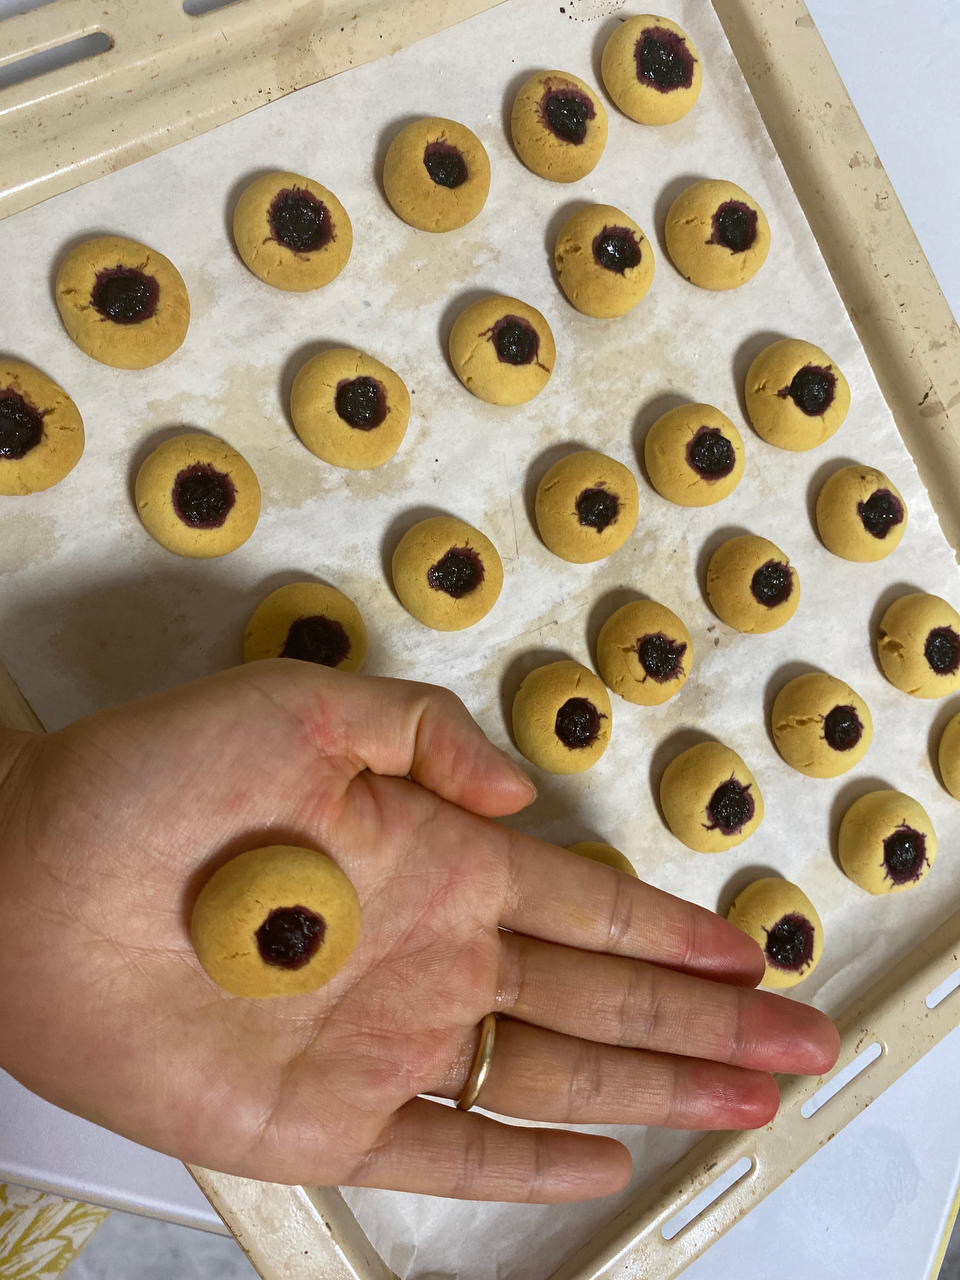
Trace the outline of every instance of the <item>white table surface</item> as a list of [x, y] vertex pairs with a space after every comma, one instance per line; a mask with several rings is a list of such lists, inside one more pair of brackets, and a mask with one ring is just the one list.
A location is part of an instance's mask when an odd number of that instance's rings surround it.
[[[960, 1179], [960, 1027], [686, 1271], [691, 1280], [766, 1280], [773, 1274], [780, 1280], [927, 1280]], [[899, 0], [806, 0], [955, 314], [960, 316], [960, 252], [956, 227], [960, 200], [960, 152], [955, 131], [960, 112], [960, 0], [918, 0], [908, 8]], [[224, 1228], [180, 1162], [147, 1150], [40, 1101], [0, 1071], [0, 1179], [212, 1230]], [[35, 5], [38, 0], [0, 0], [0, 17]]]

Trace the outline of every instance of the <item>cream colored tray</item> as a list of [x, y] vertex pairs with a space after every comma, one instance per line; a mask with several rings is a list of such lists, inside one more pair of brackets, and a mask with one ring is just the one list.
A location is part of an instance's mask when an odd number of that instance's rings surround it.
[[[48, 46], [68, 28], [74, 35], [100, 27], [116, 39], [115, 49], [46, 82], [38, 104], [31, 83], [0, 93], [0, 120], [24, 139], [32, 121], [41, 134], [58, 131], [50, 146], [4, 153], [0, 212], [12, 211], [176, 141], [302, 84], [386, 52], [488, 6], [479, 4], [352, 6], [348, 22], [335, 22], [344, 6], [326, 6], [319, 40], [315, 5], [245, 0], [199, 19], [187, 19], [174, 2], [140, 19], [123, 6], [124, 26], [113, 26], [112, 8], [68, 0], [14, 21], [12, 33], [23, 52]], [[955, 324], [805, 8], [792, 0], [713, 0], [770, 132], [953, 547], [960, 547], [960, 522], [949, 501], [957, 490], [960, 345]], [[960, 913], [842, 1015], [843, 1049], [837, 1072], [875, 1042], [882, 1052], [862, 1074], [808, 1121], [800, 1111], [821, 1081], [786, 1081], [778, 1119], [760, 1133], [711, 1137], [700, 1144], [556, 1274], [570, 1280], [599, 1276], [673, 1276], [835, 1133], [958, 1021], [953, 1000], [929, 1010], [924, 998], [958, 966]], [[194, 1168], [197, 1180], [264, 1277], [332, 1276], [378, 1277], [389, 1274], [336, 1190], [271, 1187]], [[749, 1173], [668, 1242], [661, 1227], [742, 1156], [750, 1162]], [[0, 684], [0, 710], [9, 723], [39, 727], [10, 681]], [[183, 68], [201, 58], [208, 73], [200, 85]], [[107, 138], [120, 98], [125, 103], [121, 131]], [[74, 99], [83, 105], [72, 125], [63, 105]], [[157, 90], [142, 91], [154, 73]]]

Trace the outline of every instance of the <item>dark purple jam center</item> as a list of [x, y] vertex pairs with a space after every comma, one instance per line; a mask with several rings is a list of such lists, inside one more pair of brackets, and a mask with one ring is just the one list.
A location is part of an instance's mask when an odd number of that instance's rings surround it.
[[689, 88], [693, 78], [694, 59], [683, 37], [663, 27], [652, 27], [644, 30], [636, 43], [634, 51], [637, 80], [665, 93], [680, 88]]
[[25, 401], [23, 397], [11, 388], [0, 391], [0, 459], [18, 460], [39, 444], [43, 434], [42, 415]]
[[371, 430], [381, 425], [387, 415], [387, 408], [385, 390], [381, 382], [371, 377], [362, 376], [353, 379], [342, 380], [338, 383], [335, 396], [335, 408], [339, 417], [352, 427], [364, 431]]
[[884, 861], [887, 875], [896, 885], [918, 880], [927, 861], [925, 835], [902, 823], [883, 841]]
[[767, 608], [774, 608], [784, 603], [791, 595], [793, 587], [793, 574], [788, 564], [770, 560], [755, 571], [751, 580], [751, 591], [755, 599]]
[[753, 817], [755, 809], [754, 801], [749, 792], [749, 786], [745, 787], [734, 777], [719, 786], [713, 793], [706, 807], [706, 811], [710, 821], [706, 826], [707, 830], [719, 829], [724, 836], [736, 834]]
[[836, 377], [832, 370], [821, 366], [807, 365], [797, 371], [788, 387], [781, 388], [776, 394], [781, 398], [790, 397], [801, 412], [808, 416], [819, 416], [826, 412], [835, 399]]
[[157, 280], [137, 269], [119, 266], [98, 271], [91, 293], [91, 303], [103, 316], [117, 324], [137, 324], [155, 315], [159, 298], [159, 286]]
[[929, 631], [924, 647], [924, 652], [927, 662], [936, 674], [953, 674], [960, 666], [960, 637], [951, 627], [940, 627]]
[[456, 599], [460, 599], [479, 587], [484, 578], [484, 568], [481, 560], [475, 551], [468, 547], [450, 548], [427, 572], [427, 581], [431, 588], [442, 591]]
[[621, 274], [638, 265], [641, 259], [641, 249], [634, 232], [628, 228], [612, 226], [604, 226], [591, 243], [594, 258], [599, 265], [607, 270]]
[[541, 102], [541, 112], [547, 127], [557, 136], [567, 142], [577, 145], [582, 143], [586, 135], [589, 120], [594, 119], [595, 111], [593, 104], [588, 96], [576, 88], [565, 88], [553, 90], [547, 90]]
[[461, 151], [450, 144], [440, 141], [427, 143], [424, 152], [423, 162], [432, 180], [436, 185], [453, 189], [463, 184], [468, 176], [467, 164]]
[[596, 739], [599, 733], [601, 716], [594, 704], [586, 698], [574, 697], [566, 701], [558, 710], [555, 721], [555, 734], [565, 746], [571, 749], [579, 749], [589, 747]]
[[701, 426], [686, 447], [686, 456], [689, 466], [703, 478], [709, 481], [720, 479], [730, 474], [734, 468], [736, 457], [733, 445], [718, 428]]
[[324, 247], [333, 237], [333, 225], [330, 213], [325, 204], [310, 192], [297, 186], [279, 191], [271, 203], [268, 213], [268, 220], [273, 236], [277, 241], [295, 252], [308, 253]]
[[536, 360], [539, 349], [539, 336], [534, 328], [525, 319], [507, 314], [497, 321], [490, 331], [490, 337], [493, 342], [500, 361], [517, 366], [531, 363]]
[[266, 964], [286, 969], [295, 970], [304, 967], [317, 952], [323, 941], [327, 925], [323, 918], [303, 906], [275, 908], [256, 931], [255, 935], [260, 955]]
[[741, 201], [729, 200], [720, 205], [712, 216], [712, 237], [707, 243], [719, 244], [734, 253], [746, 252], [754, 243], [757, 236], [757, 212]]
[[312, 615], [297, 618], [290, 626], [281, 656], [310, 662], [329, 667], [335, 667], [345, 660], [351, 649], [349, 637], [341, 623], [324, 615]]
[[594, 528], [599, 534], [617, 519], [620, 505], [618, 497], [603, 488], [590, 488], [581, 492], [576, 499], [576, 507], [579, 524]]
[[888, 489], [877, 489], [866, 501], [857, 503], [857, 511], [866, 532], [880, 540], [884, 539], [892, 528], [904, 520], [904, 510], [901, 501]]
[[183, 522], [195, 528], [209, 529], [222, 526], [235, 502], [235, 488], [229, 476], [218, 471], [211, 464], [197, 463], [180, 471], [174, 480], [172, 498], [175, 511]]
[[647, 676], [659, 683], [665, 683], [678, 675], [681, 669], [683, 657], [687, 647], [686, 643], [678, 643], [660, 631], [637, 639], [636, 651], [639, 661]]
[[848, 705], [838, 705], [829, 711], [824, 718], [824, 739], [831, 748], [837, 751], [847, 751], [856, 746], [862, 738], [863, 725], [854, 708]]
[[773, 966], [780, 969], [798, 971], [806, 967], [812, 961], [814, 944], [814, 927], [806, 917], [796, 913], [792, 913], [782, 917], [767, 933], [765, 952]]

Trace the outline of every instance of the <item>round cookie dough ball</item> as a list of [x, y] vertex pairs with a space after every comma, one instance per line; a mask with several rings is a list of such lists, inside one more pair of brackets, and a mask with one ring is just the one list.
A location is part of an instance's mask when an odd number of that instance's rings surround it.
[[585, 563], [602, 559], [623, 545], [634, 529], [638, 515], [638, 489], [634, 477], [624, 465], [601, 453], [585, 450], [567, 455], [552, 466], [540, 481], [535, 497], [535, 515], [540, 535], [548, 549], [564, 560], [575, 563]]
[[660, 783], [660, 803], [664, 818], [670, 830], [681, 842], [694, 851], [711, 853], [723, 851], [739, 844], [755, 831], [763, 817], [763, 800], [755, 780], [739, 755], [721, 743], [709, 741], [698, 744], [682, 752], [668, 764]]
[[104, 236], [82, 242], [69, 252], [58, 271], [54, 293], [62, 322], [71, 338], [86, 354], [111, 367], [127, 369], [143, 369], [163, 361], [181, 346], [189, 326], [190, 310], [186, 286], [176, 267], [165, 256], [137, 242], [122, 237]]
[[772, 709], [772, 733], [778, 751], [787, 764], [806, 776], [818, 778], [832, 778], [847, 772], [863, 758], [872, 740], [872, 717], [861, 697], [848, 685], [832, 676], [822, 673], [807, 673], [790, 680], [777, 694]]
[[604, 682], [628, 702], [646, 706], [660, 705], [675, 695], [684, 684], [692, 667], [693, 649], [691, 637], [682, 620], [666, 607], [653, 601], [644, 600], [629, 603], [616, 610], [600, 629], [597, 646], [597, 664]]
[[886, 894], [915, 887], [929, 873], [936, 855], [937, 841], [930, 819], [921, 805], [910, 797], [894, 790], [878, 790], [862, 796], [849, 807], [841, 821], [838, 838], [838, 855], [841, 866], [846, 875], [862, 888], [873, 894]]
[[513, 734], [518, 748], [527, 759], [545, 771], [554, 774], [570, 774], [585, 771], [598, 761], [608, 747], [611, 729], [611, 707], [607, 692], [601, 680], [587, 668], [572, 660], [561, 660], [537, 668], [524, 679], [514, 699], [512, 711]]
[[309, 450], [324, 461], [339, 467], [354, 469], [374, 468], [392, 458], [403, 440], [410, 417], [410, 398], [406, 386], [397, 374], [379, 361], [355, 349], [336, 347], [313, 356], [298, 371], [291, 390], [291, 416], [298, 435]]
[[792, 451], [805, 451], [820, 445], [834, 434], [845, 420], [850, 404], [849, 386], [843, 374], [824, 351], [810, 343], [796, 339], [782, 339], [767, 347], [755, 357], [748, 370], [745, 386], [745, 399], [748, 415], [757, 434], [768, 443]]
[[644, 460], [650, 481], [662, 497], [681, 506], [698, 507], [715, 504], [731, 494], [742, 478], [745, 463], [743, 442], [733, 423], [718, 408], [703, 404], [686, 404], [675, 408], [662, 415], [649, 430], [644, 442]]
[[792, 618], [798, 606], [800, 594], [799, 578], [785, 554], [772, 542], [754, 535], [738, 535], [723, 543], [712, 555], [707, 570], [707, 593], [711, 606], [723, 622], [746, 634], [763, 633], [778, 629]]
[[414, 618], [434, 630], [447, 631], [465, 629], [482, 619], [495, 604], [502, 588], [503, 574], [501, 559], [493, 543], [480, 532], [464, 522], [451, 517], [439, 516], [420, 521], [403, 535], [393, 555], [392, 568], [394, 587], [402, 604]]
[[650, 243], [637, 223], [613, 206], [592, 204], [573, 214], [559, 232], [555, 247], [554, 259], [559, 282], [568, 300], [581, 313], [598, 318], [620, 317], [632, 309], [648, 292], [654, 276], [654, 256]]
[[820, 960], [823, 946], [823, 926], [811, 902], [797, 886], [779, 877], [765, 877], [754, 881], [738, 895], [727, 914], [728, 921], [754, 939], [764, 951], [765, 973], [760, 985], [770, 989], [784, 989], [795, 985], [808, 977]]
[[553, 335], [543, 315], [534, 308], [514, 298], [495, 294], [474, 303], [459, 315], [453, 326], [449, 341], [449, 353], [454, 372], [467, 389], [484, 401], [500, 405], [517, 405], [530, 400], [544, 388], [555, 364], [556, 353]]
[[880, 623], [877, 646], [880, 665], [887, 679], [900, 690], [918, 698], [938, 698], [960, 691], [960, 614], [948, 603], [935, 595], [917, 592], [899, 597], [885, 612]]
[[608, 40], [602, 53], [601, 74], [607, 91], [617, 107], [630, 118], [642, 124], [661, 125], [677, 121], [690, 111], [699, 97], [702, 81], [702, 65], [696, 49], [682, 28], [668, 19], [653, 15], [639, 15], [621, 23]]
[[135, 483], [135, 498], [138, 514], [148, 533], [165, 548], [185, 558], [210, 558], [227, 554], [243, 544], [251, 535], [260, 516], [261, 490], [252, 468], [239, 453], [223, 441], [206, 434], [188, 432], [162, 442], [141, 465]]
[[355, 605], [346, 595], [332, 587], [316, 583], [307, 582], [287, 585], [275, 590], [262, 601], [249, 620], [243, 640], [243, 662], [281, 657], [294, 658], [345, 671], [359, 672], [367, 654], [367, 633], [361, 616]]
[[834, 554], [851, 561], [868, 562], [883, 559], [897, 547], [906, 528], [907, 510], [903, 498], [885, 474], [873, 468], [859, 464], [852, 464], [837, 470], [824, 484], [817, 499], [816, 518], [819, 533], [824, 545]]
[[595, 841], [582, 841], [568, 846], [569, 851], [612, 867], [633, 877], [638, 878], [637, 873], [630, 861], [623, 853], [607, 843]]
[[315, 850], [288, 846], [270, 846], [241, 853], [215, 871], [200, 892], [191, 916], [191, 940], [200, 963], [212, 980], [232, 994], [253, 999], [311, 993], [332, 979], [353, 953], [360, 933], [361, 907], [352, 883], [328, 856]]
[[754, 276], [766, 259], [770, 245], [770, 229], [763, 211], [752, 197], [733, 183], [716, 180], [701, 180], [686, 188], [671, 205], [665, 224], [665, 240], [669, 256], [680, 273], [693, 284], [709, 290], [729, 290], [744, 284]]
[[940, 740], [938, 751], [938, 763], [942, 782], [951, 795], [960, 801], [960, 712], [952, 717], [945, 727]]
[[83, 452], [84, 432], [81, 416], [74, 402], [58, 384], [30, 364], [15, 359], [0, 357], [0, 495], [23, 495], [47, 489], [59, 482], [73, 469]]
[[538, 176], [554, 181], [568, 183], [582, 178], [595, 167], [605, 147], [607, 135], [607, 120], [605, 108], [599, 98], [587, 84], [575, 76], [559, 71], [549, 71], [536, 74], [526, 81], [516, 96], [511, 113], [511, 133], [515, 149], [522, 162]]
[[353, 239], [352, 225], [345, 209], [334, 194], [311, 179], [289, 172], [273, 172], [258, 178], [245, 189], [236, 205], [233, 221], [234, 240], [241, 259], [252, 273], [267, 284], [288, 291], [310, 291], [326, 285], [340, 273], [350, 256]]
[[392, 141], [385, 157], [383, 175], [384, 193], [395, 213], [409, 225], [428, 232], [443, 232], [463, 227], [479, 214], [487, 198], [490, 182], [490, 165], [486, 151], [477, 136], [464, 125], [448, 119], [432, 117], [415, 121], [403, 128]]

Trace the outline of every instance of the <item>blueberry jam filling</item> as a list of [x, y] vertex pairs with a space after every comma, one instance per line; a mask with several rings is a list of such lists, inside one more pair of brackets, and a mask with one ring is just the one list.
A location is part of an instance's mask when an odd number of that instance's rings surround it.
[[634, 232], [628, 228], [605, 225], [592, 241], [592, 250], [595, 261], [603, 268], [622, 275], [628, 270], [638, 265], [641, 259], [641, 249]]
[[155, 314], [159, 298], [159, 286], [156, 279], [135, 268], [118, 266], [98, 271], [91, 293], [91, 303], [103, 316], [117, 324], [135, 324], [148, 319]]
[[637, 80], [664, 93], [681, 88], [690, 88], [693, 79], [694, 59], [681, 35], [662, 27], [652, 27], [644, 30], [636, 43], [634, 51]]
[[791, 595], [793, 588], [793, 575], [789, 565], [782, 562], [771, 560], [760, 566], [753, 575], [751, 581], [751, 592], [758, 602], [768, 608], [774, 608], [784, 603]]
[[704, 479], [710, 481], [722, 478], [730, 474], [734, 469], [736, 458], [734, 447], [718, 428], [701, 426], [687, 446], [686, 453], [687, 464]]
[[335, 395], [335, 406], [338, 416], [350, 426], [363, 431], [371, 430], [381, 425], [386, 416], [387, 410], [385, 391], [383, 385], [376, 379], [365, 376], [338, 382]]
[[866, 501], [857, 503], [857, 511], [866, 533], [882, 541], [892, 528], [904, 520], [904, 508], [897, 496], [887, 489], [878, 489], [872, 493]]
[[928, 633], [924, 647], [924, 652], [927, 662], [936, 674], [954, 674], [960, 666], [960, 637], [952, 628], [944, 626], [933, 629]]
[[427, 581], [431, 588], [442, 591], [455, 599], [460, 599], [479, 587], [484, 579], [484, 570], [482, 562], [476, 552], [467, 547], [455, 547], [449, 549], [440, 559], [427, 570]]
[[298, 617], [290, 626], [281, 656], [310, 662], [329, 667], [335, 667], [345, 660], [351, 649], [349, 637], [341, 623], [322, 614]]
[[451, 189], [457, 188], [465, 182], [468, 176], [467, 164], [461, 151], [450, 144], [440, 141], [435, 141], [427, 144], [424, 151], [423, 162], [434, 184]]
[[197, 463], [181, 470], [174, 479], [172, 499], [175, 512], [183, 522], [195, 528], [210, 529], [222, 526], [235, 502], [235, 488], [229, 476], [218, 471], [211, 464]]
[[747, 788], [732, 777], [714, 790], [706, 807], [706, 812], [710, 822], [705, 825], [707, 830], [717, 829], [725, 836], [735, 835], [754, 815], [755, 803]]
[[824, 718], [824, 739], [833, 750], [840, 751], [850, 750], [860, 742], [863, 732], [863, 725], [853, 706], [839, 705], [830, 710]]
[[298, 187], [280, 190], [274, 198], [268, 210], [268, 221], [273, 237], [287, 248], [299, 253], [313, 252], [325, 246], [333, 237], [333, 226], [331, 217], [326, 205], [310, 192]]
[[782, 917], [767, 933], [765, 948], [766, 957], [774, 967], [786, 970], [800, 971], [812, 962], [814, 943], [814, 928], [810, 921], [805, 917], [796, 913], [791, 913]]
[[887, 875], [894, 884], [903, 884], [919, 880], [927, 861], [925, 835], [904, 823], [897, 827], [883, 842], [883, 859]]
[[837, 378], [831, 369], [813, 365], [804, 365], [794, 376], [789, 386], [780, 389], [776, 394], [782, 399], [790, 397], [798, 409], [808, 416], [819, 416], [825, 413], [834, 400]]
[[40, 443], [43, 433], [42, 415], [10, 387], [0, 392], [0, 459], [18, 460]]
[[636, 645], [637, 656], [646, 676], [658, 683], [665, 683], [678, 675], [682, 668], [682, 661], [687, 647], [686, 643], [678, 643], [660, 631], [639, 638]]
[[602, 487], [585, 489], [578, 496], [575, 503], [579, 524], [593, 528], [600, 534], [617, 519], [620, 505], [618, 497]]
[[729, 200], [720, 205], [714, 213], [712, 219], [712, 236], [706, 243], [721, 245], [734, 253], [741, 253], [751, 248], [757, 238], [757, 212], [741, 201]]
[[563, 141], [577, 145], [584, 141], [587, 131], [589, 121], [595, 117], [594, 105], [586, 94], [575, 88], [548, 89], [541, 102], [541, 113], [547, 128]]
[[571, 749], [579, 749], [588, 747], [593, 744], [599, 734], [601, 716], [594, 704], [586, 698], [575, 697], [567, 700], [558, 710], [555, 721], [555, 734], [565, 746]]
[[275, 908], [255, 932], [260, 957], [269, 965], [291, 970], [301, 969], [313, 958], [323, 941], [327, 925], [323, 918], [303, 906]]
[[524, 319], [511, 315], [505, 315], [494, 324], [489, 332], [489, 336], [495, 347], [498, 359], [502, 362], [517, 366], [533, 363], [537, 358], [539, 347], [539, 336], [534, 328]]

